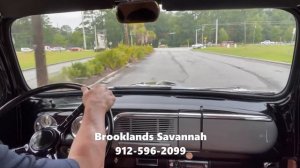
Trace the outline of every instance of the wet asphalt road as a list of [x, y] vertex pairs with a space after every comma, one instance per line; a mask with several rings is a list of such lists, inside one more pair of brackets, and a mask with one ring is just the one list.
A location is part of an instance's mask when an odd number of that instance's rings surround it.
[[248, 59], [210, 54], [202, 52], [193, 51], [187, 48], [163, 48], [161, 49], [155, 49], [155, 52], [141, 62], [132, 64], [121, 71], [112, 77], [106, 80], [109, 86], [129, 85], [140, 82], [159, 81], [165, 80], [174, 82], [179, 87], [206, 88], [232, 88], [236, 87], [250, 90], [263, 91], [280, 91], [286, 86], [290, 71], [290, 65]]

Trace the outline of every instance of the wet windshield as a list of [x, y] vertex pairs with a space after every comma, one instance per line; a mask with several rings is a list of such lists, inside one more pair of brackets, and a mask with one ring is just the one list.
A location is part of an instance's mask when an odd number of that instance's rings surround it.
[[50, 83], [67, 82], [74, 82], [88, 85], [98, 82], [105, 83], [109, 86], [118, 87], [124, 86], [139, 87], [167, 86], [172, 89], [199, 89], [222, 90], [234, 92], [273, 92], [277, 93], [283, 90], [287, 83], [292, 63], [296, 33], [296, 26], [294, 18], [290, 13], [276, 9], [219, 10], [172, 12], [162, 11], [157, 21], [152, 23], [122, 24], [117, 21], [114, 9], [106, 10], [84, 11], [30, 16], [16, 20], [12, 26], [12, 38], [21, 69], [28, 85], [32, 88]]

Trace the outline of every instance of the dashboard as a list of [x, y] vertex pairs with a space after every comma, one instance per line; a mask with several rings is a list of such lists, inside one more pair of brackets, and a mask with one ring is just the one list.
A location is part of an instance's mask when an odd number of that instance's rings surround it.
[[[192, 99], [184, 97], [168, 96], [162, 96], [124, 95], [118, 97], [112, 109], [114, 120], [114, 134], [128, 133], [133, 135], [146, 134], [153, 135], [155, 140], [141, 140], [129, 141], [123, 140], [113, 141], [112, 146], [105, 163], [111, 167], [176, 167], [180, 165], [179, 167], [217, 167], [225, 163], [232, 167], [244, 167], [253, 161], [258, 159], [271, 160], [276, 152], [276, 144], [278, 137], [278, 129], [274, 119], [268, 110], [265, 102], [245, 102], [222, 99]], [[81, 96], [48, 98], [43, 100], [51, 102], [51, 106], [45, 107], [38, 112], [33, 127], [35, 131], [42, 127], [53, 126], [61, 123], [81, 102]], [[116, 155], [116, 148], [130, 147], [133, 151], [137, 151], [139, 147], [155, 148], [160, 151], [163, 147], [184, 147], [187, 152], [183, 155], [139, 155], [135, 154], [131, 155]], [[82, 116], [80, 116], [72, 123], [72, 127], [66, 135], [64, 144], [61, 149], [62, 157], [66, 157], [71, 144], [76, 135], [81, 123]], [[156, 140], [158, 133], [166, 135], [202, 135], [203, 140], [178, 140], [174, 139], [160, 140]]]

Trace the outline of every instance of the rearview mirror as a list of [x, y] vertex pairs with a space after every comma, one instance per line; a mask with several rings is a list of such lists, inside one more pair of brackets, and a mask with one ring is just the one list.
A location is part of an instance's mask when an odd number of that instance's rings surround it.
[[160, 10], [159, 6], [155, 1], [151, 0], [137, 0], [139, 1], [123, 2], [117, 5], [117, 18], [119, 22], [124, 23], [135, 23], [148, 22], [152, 22], [156, 20], [158, 18]]

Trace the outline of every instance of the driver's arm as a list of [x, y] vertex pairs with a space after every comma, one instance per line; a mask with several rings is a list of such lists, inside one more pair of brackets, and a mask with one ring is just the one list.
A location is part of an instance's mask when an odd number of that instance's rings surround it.
[[83, 95], [82, 99], [85, 106], [85, 109], [82, 121], [81, 126], [72, 145], [68, 158], [76, 160], [79, 164], [81, 168], [99, 168], [104, 167], [105, 154], [106, 150], [106, 141], [95, 141], [95, 133], [99, 133], [104, 134], [106, 133], [105, 128], [105, 113], [110, 109], [114, 102], [115, 98], [111, 91], [106, 88], [105, 86], [101, 85], [97, 85], [89, 90], [85, 87], [82, 88]]
[[14, 152], [15, 151], [9, 150], [9, 148], [5, 145], [1, 145], [0, 143], [0, 167], [3, 168], [77, 168], [79, 167], [77, 162], [72, 159], [60, 159], [54, 160], [46, 158], [38, 159], [35, 156], [31, 155], [27, 155], [23, 154], [19, 155]]
[[86, 88], [82, 88], [83, 94], [83, 102], [85, 106], [85, 110], [82, 123], [80, 128], [70, 150], [69, 159], [65, 159], [51, 160], [46, 158], [38, 159], [31, 155], [19, 155], [12, 151], [8, 149], [8, 147], [0, 144], [0, 158], [1, 168], [41, 168], [39, 167], [48, 168], [77, 168], [79, 163], [80, 168], [97, 168], [104, 167], [104, 163], [106, 147], [106, 141], [94, 141], [94, 135], [96, 131], [105, 135], [105, 114], [116, 100], [112, 93], [105, 86], [98, 85], [90, 90]]

